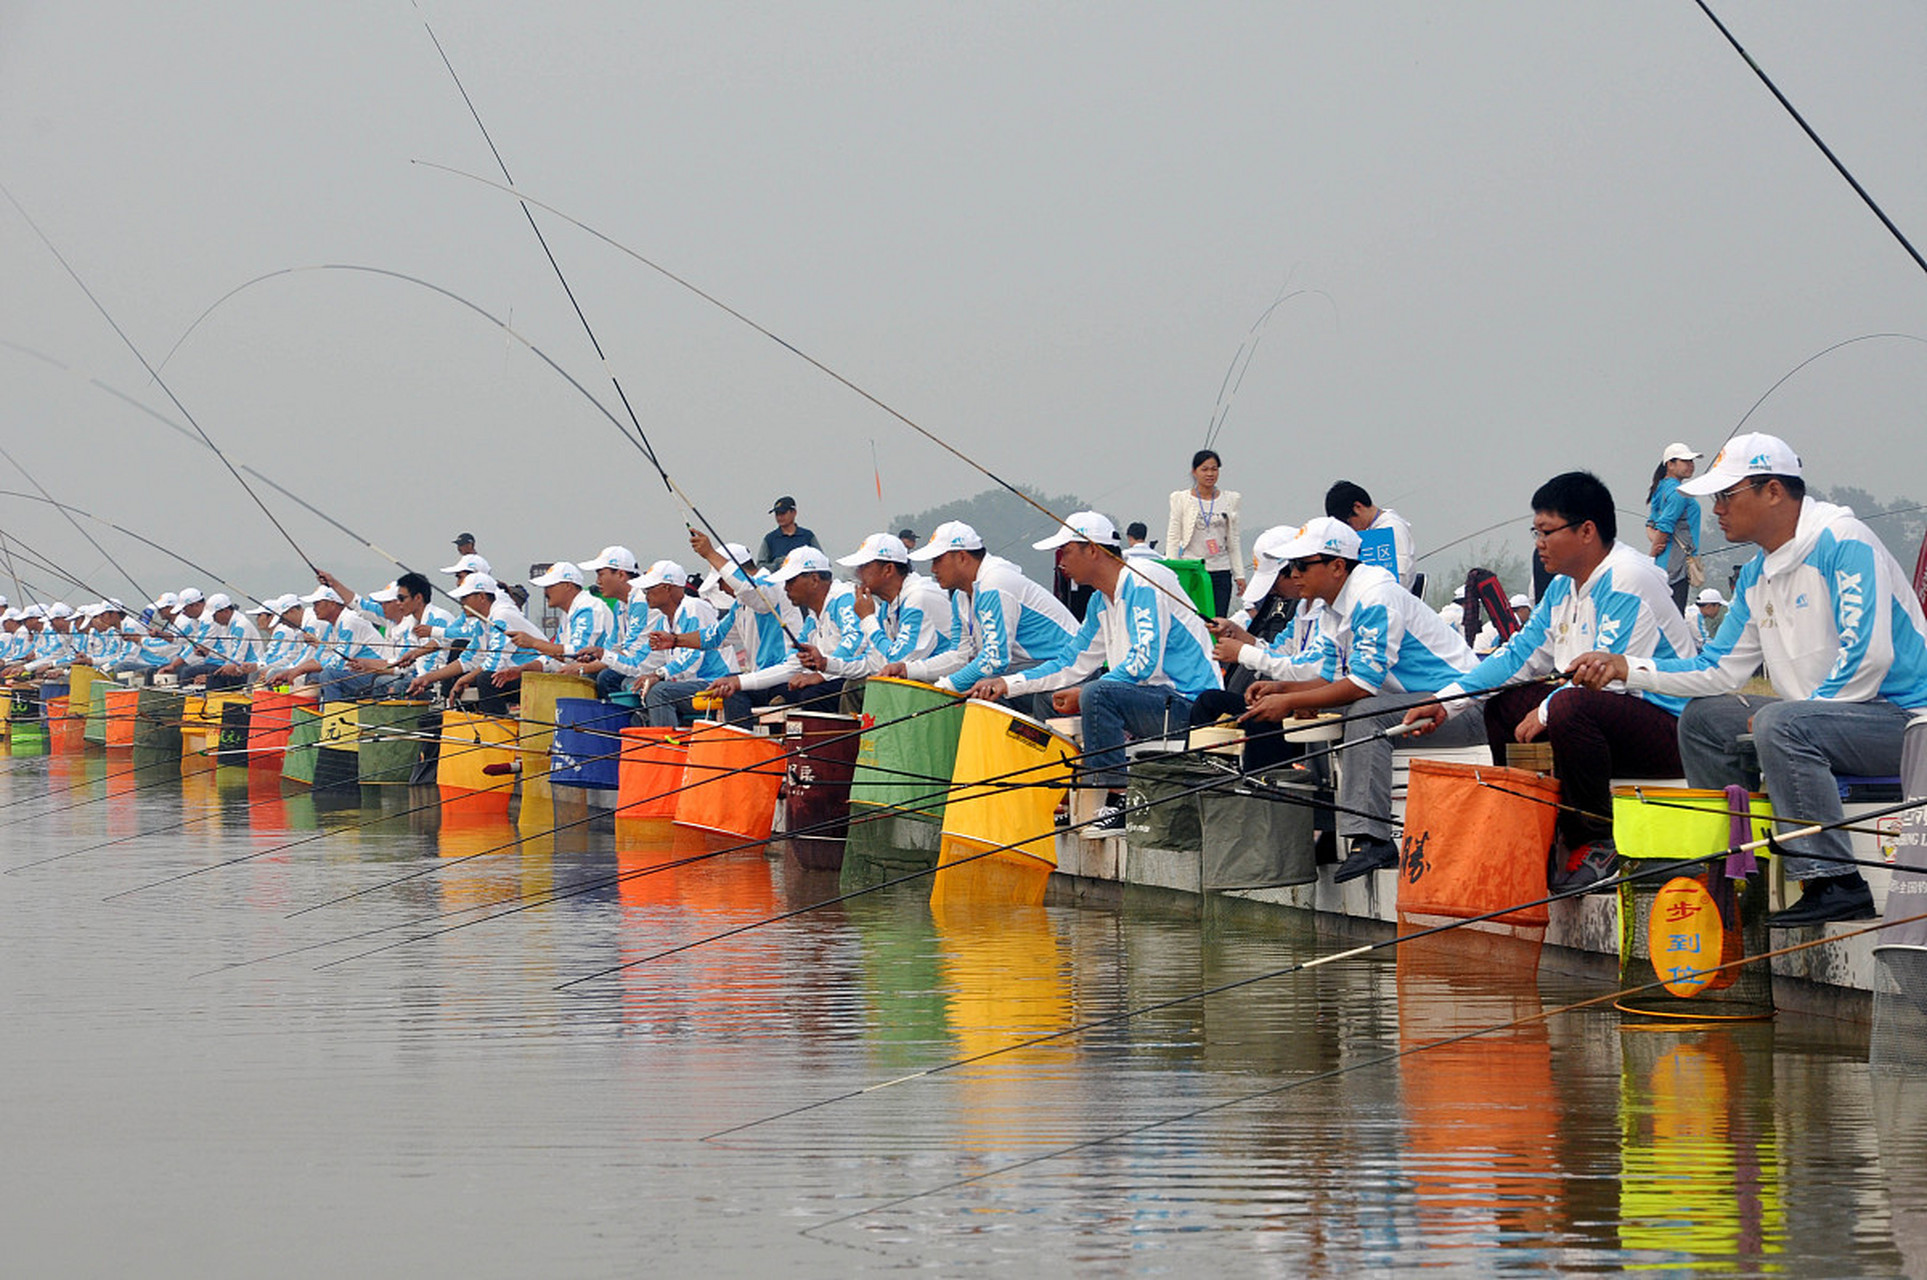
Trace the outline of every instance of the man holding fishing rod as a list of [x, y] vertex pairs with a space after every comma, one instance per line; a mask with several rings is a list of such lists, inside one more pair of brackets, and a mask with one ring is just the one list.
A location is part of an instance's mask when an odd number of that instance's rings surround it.
[[1675, 608], [1663, 570], [1648, 556], [1617, 540], [1616, 510], [1609, 489], [1592, 474], [1575, 470], [1550, 479], [1531, 495], [1532, 532], [1538, 556], [1553, 578], [1522, 629], [1470, 672], [1440, 690], [1440, 700], [1411, 709], [1404, 721], [1427, 734], [1481, 701], [1466, 694], [1503, 689], [1483, 702], [1483, 726], [1496, 760], [1505, 759], [1505, 744], [1549, 738], [1566, 808], [1560, 809], [1549, 886], [1556, 891], [1591, 886], [1613, 877], [1618, 862], [1610, 818], [1613, 777], [1674, 778], [1681, 774], [1676, 719], [1685, 698], [1619, 689], [1552, 688], [1541, 680], [1593, 650], [1670, 660], [1690, 657], [1697, 651], [1688, 628]]
[[[1361, 535], [1348, 523], [1332, 516], [1308, 521], [1294, 539], [1273, 553], [1297, 579], [1305, 599], [1323, 601], [1319, 638], [1296, 663], [1287, 665], [1287, 679], [1252, 683], [1241, 722], [1277, 722], [1307, 712], [1344, 708], [1344, 761], [1338, 787], [1338, 833], [1351, 840], [1350, 852], [1334, 876], [1340, 882], [1397, 865], [1400, 852], [1390, 833], [1394, 750], [1389, 734], [1399, 731], [1407, 710], [1471, 670], [1477, 663], [1465, 640], [1386, 569], [1360, 563]], [[1471, 746], [1483, 739], [1478, 723], [1460, 719], [1441, 728], [1442, 745]]]
[[1067, 608], [1042, 586], [1026, 578], [1013, 562], [988, 554], [981, 536], [968, 524], [954, 520], [938, 526], [927, 541], [909, 555], [912, 562], [929, 562], [937, 586], [953, 595], [953, 647], [926, 658], [886, 664], [881, 674], [930, 682], [950, 692], [967, 693], [983, 680], [1014, 674], [1045, 663], [1075, 658], [1079, 624]]
[[[1801, 460], [1782, 439], [1749, 432], [1730, 439], [1703, 476], [1680, 482], [1687, 496], [1711, 496], [1714, 514], [1729, 542], [1752, 542], [1761, 549], [1741, 570], [1729, 611], [1712, 642], [1695, 657], [1657, 658], [1594, 650], [1579, 657], [1570, 668], [1574, 681], [1595, 690], [1620, 680], [1630, 689], [1692, 699], [1679, 716], [1678, 742], [1686, 777], [1693, 787], [1716, 788], [1746, 782], [1737, 737], [1751, 730], [1764, 781], [1778, 814], [1804, 824], [1838, 824], [1844, 815], [1834, 773], [1887, 777], [1899, 772], [1904, 726], [1927, 705], [1927, 622], [1905, 572], [1876, 536], [1849, 509], [1806, 497]], [[1852, 865], [1848, 833], [1830, 829], [1788, 842], [1784, 874], [1802, 885], [1800, 900], [1768, 918], [1768, 927], [1783, 928], [1873, 918], [1869, 885]], [[1763, 665], [1778, 698], [1738, 693]]]
[[1107, 800], [1081, 834], [1094, 839], [1118, 834], [1124, 829], [1125, 747], [1129, 739], [1164, 736], [1187, 727], [1194, 702], [1201, 694], [1223, 687], [1211, 655], [1212, 639], [1195, 610], [1176, 611], [1170, 602], [1185, 599], [1174, 572], [1160, 563], [1123, 557], [1115, 524], [1100, 513], [1085, 511], [1071, 514], [1055, 534], [1032, 545], [1038, 550], [1055, 552], [1057, 566], [1075, 583], [1094, 589], [1085, 618], [1066, 653], [1021, 672], [979, 680], [969, 690], [972, 697], [1000, 701], [1030, 693], [1053, 692], [1052, 707], [1061, 715], [1082, 715], [1085, 753], [1082, 786], [1105, 789]]

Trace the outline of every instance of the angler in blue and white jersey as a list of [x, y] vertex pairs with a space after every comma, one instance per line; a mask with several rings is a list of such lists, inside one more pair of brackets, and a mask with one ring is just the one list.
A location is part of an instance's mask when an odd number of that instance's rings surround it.
[[265, 603], [272, 611], [270, 627], [265, 638], [261, 662], [262, 685], [271, 685], [288, 683], [288, 672], [313, 656], [313, 636], [304, 629], [306, 608], [298, 595], [285, 594]]
[[432, 684], [453, 675], [452, 696], [471, 686], [477, 690], [480, 709], [486, 714], [505, 714], [508, 708], [507, 689], [519, 680], [519, 668], [539, 658], [528, 642], [545, 638], [491, 575], [478, 573], [467, 576], [452, 592], [481, 625], [478, 634], [457, 659], [422, 676], [417, 676], [408, 688], [417, 694]]
[[1697, 498], [1680, 486], [1693, 475], [1700, 453], [1679, 442], [1666, 446], [1648, 492], [1649, 514], [1646, 526], [1650, 551], [1657, 565], [1666, 573], [1678, 609], [1685, 612], [1690, 588], [1689, 563], [1699, 553], [1701, 513]]
[[531, 585], [542, 588], [549, 607], [564, 611], [557, 634], [553, 639], [530, 640], [527, 645], [543, 656], [541, 662], [521, 669], [533, 669], [535, 665], [550, 671], [561, 671], [572, 664], [576, 655], [589, 651], [600, 652], [613, 640], [615, 633], [614, 616], [609, 606], [586, 589], [584, 573], [576, 563], [564, 560], [552, 563], [545, 573], [531, 580]]
[[611, 615], [609, 639], [602, 644], [575, 650], [575, 661], [562, 663], [560, 673], [594, 678], [599, 697], [606, 698], [620, 690], [647, 656], [647, 623], [649, 611], [643, 592], [633, 585], [641, 572], [635, 556], [628, 548], [613, 544], [604, 548], [594, 559], [576, 564], [583, 574], [591, 576]]
[[[1351, 840], [1351, 852], [1335, 876], [1343, 881], [1397, 864], [1398, 848], [1390, 838], [1393, 750], [1388, 734], [1400, 732], [1406, 710], [1467, 673], [1477, 663], [1465, 640], [1385, 569], [1359, 563], [1360, 537], [1350, 525], [1330, 516], [1309, 521], [1294, 540], [1275, 553], [1298, 580], [1304, 597], [1325, 601], [1318, 640], [1289, 669], [1287, 681], [1253, 683], [1244, 721], [1280, 721], [1299, 712], [1343, 708], [1347, 717], [1338, 793], [1338, 832]], [[1483, 742], [1482, 725], [1463, 718], [1440, 729], [1441, 745], [1470, 746]]]
[[[1782, 439], [1759, 432], [1732, 437], [1704, 476], [1681, 483], [1688, 495], [1712, 495], [1714, 513], [1729, 542], [1755, 542], [1762, 550], [1742, 568], [1727, 616], [1711, 644], [1692, 659], [1658, 660], [1603, 653], [1586, 654], [1573, 667], [1574, 678], [1590, 685], [1625, 679], [1627, 687], [1694, 699], [1679, 716], [1680, 751], [1687, 779], [1694, 787], [1721, 787], [1744, 780], [1735, 738], [1751, 728], [1762, 774], [1778, 815], [1805, 824], [1839, 822], [1843, 812], [1834, 773], [1887, 777], [1899, 772], [1903, 732], [1910, 717], [1927, 707], [1927, 623], [1903, 568], [1851, 510], [1807, 497], [1800, 459]], [[1785, 840], [1784, 875], [1803, 884], [1800, 901], [1767, 919], [1772, 928], [1871, 918], [1874, 904], [1866, 882], [1852, 866], [1848, 833], [1836, 830]], [[1779, 699], [1737, 693], [1762, 666]]]
[[365, 612], [350, 608], [335, 588], [325, 585], [299, 600], [310, 607], [319, 625], [311, 655], [286, 673], [290, 681], [313, 675], [323, 702], [377, 696], [393, 688], [395, 683], [379, 650], [380, 636]]
[[910, 550], [895, 534], [881, 533], [870, 535], [856, 551], [836, 562], [853, 570], [856, 580], [854, 603], [868, 647], [861, 657], [870, 675], [882, 673], [893, 664], [906, 664], [940, 655], [955, 646], [951, 628], [955, 613], [951, 595], [930, 579], [910, 570]]
[[[731, 669], [739, 673], [774, 667], [784, 662], [792, 648], [791, 638], [800, 634], [804, 626], [803, 614], [791, 601], [783, 586], [774, 582], [767, 571], [755, 570], [746, 546], [728, 542], [720, 552], [705, 534], [692, 529], [689, 536], [692, 550], [713, 567], [704, 591], [715, 605], [714, 592], [726, 593], [737, 608], [730, 627], [714, 642], [724, 648], [736, 648], [740, 659]], [[742, 703], [741, 714], [746, 715], [748, 703]]]
[[673, 727], [696, 719], [692, 699], [730, 671], [720, 645], [730, 626], [708, 601], [688, 595], [689, 573], [676, 561], [658, 560], [636, 579], [633, 590], [640, 592], [650, 611], [645, 623], [648, 654], [638, 665], [636, 685], [644, 694], [643, 711], [646, 722], [653, 727]]
[[1689, 619], [1697, 647], [1703, 647], [1711, 643], [1717, 631], [1717, 624], [1727, 602], [1717, 588], [1708, 586], [1699, 592]]
[[865, 674], [862, 658], [865, 642], [851, 584], [834, 580], [831, 562], [819, 548], [810, 546], [794, 548], [768, 580], [781, 588], [803, 617], [796, 650], [781, 662], [739, 675], [725, 675], [711, 684], [710, 690], [725, 697], [731, 720], [747, 714], [747, 705], [737, 700], [747, 693], [752, 704], [787, 689], [785, 700], [832, 708], [846, 679]]
[[210, 690], [238, 688], [244, 685], [259, 667], [262, 638], [250, 619], [236, 607], [226, 594], [217, 592], [207, 598], [205, 608], [208, 625], [201, 638], [195, 661], [183, 667], [180, 673], [181, 684], [203, 684]]
[[1033, 547], [1055, 552], [1057, 566], [1075, 583], [1093, 588], [1086, 615], [1068, 653], [1007, 676], [985, 678], [970, 689], [971, 697], [997, 700], [1056, 690], [1051, 702], [1060, 715], [1081, 714], [1085, 752], [1081, 783], [1110, 793], [1083, 834], [1095, 839], [1122, 832], [1127, 741], [1165, 735], [1188, 725], [1193, 702], [1205, 692], [1222, 688], [1218, 670], [1211, 658], [1211, 638], [1195, 608], [1173, 609], [1173, 601], [1188, 601], [1172, 569], [1152, 561], [1122, 557], [1116, 525], [1100, 513], [1085, 511], [1070, 514], [1056, 533]]
[[908, 666], [911, 678], [924, 679], [952, 692], [967, 692], [984, 679], [1015, 674], [1042, 663], [1075, 657], [1079, 622], [1048, 590], [1026, 578], [1013, 562], [987, 554], [981, 537], [966, 523], [951, 521], [939, 526], [925, 543], [910, 554], [913, 562], [928, 561], [938, 586], [957, 597], [955, 649]]
[[76, 629], [77, 611], [66, 602], [56, 602], [46, 607], [44, 622], [46, 626], [37, 637], [34, 657], [26, 664], [25, 670], [30, 674], [44, 674], [69, 666], [82, 652], [82, 636]]
[[28, 648], [30, 637], [24, 629], [20, 608], [7, 607], [0, 614], [0, 677], [4, 677], [21, 661]]
[[1607, 880], [1618, 870], [1611, 818], [1613, 778], [1667, 779], [1681, 776], [1676, 718], [1686, 699], [1651, 692], [1573, 687], [1551, 688], [1539, 679], [1566, 670], [1580, 655], [1597, 650], [1665, 660], [1691, 658], [1697, 649], [1674, 603], [1663, 571], [1642, 552], [1617, 540], [1616, 510], [1611, 493], [1596, 476], [1577, 470], [1555, 476], [1531, 495], [1533, 534], [1543, 566], [1554, 576], [1522, 629], [1465, 676], [1440, 690], [1441, 702], [1413, 709], [1404, 719], [1423, 733], [1479, 704], [1461, 693], [1501, 690], [1483, 701], [1483, 724], [1496, 761], [1504, 758], [1506, 743], [1549, 738], [1564, 805], [1556, 818], [1561, 847], [1550, 884], [1556, 889], [1577, 888]]

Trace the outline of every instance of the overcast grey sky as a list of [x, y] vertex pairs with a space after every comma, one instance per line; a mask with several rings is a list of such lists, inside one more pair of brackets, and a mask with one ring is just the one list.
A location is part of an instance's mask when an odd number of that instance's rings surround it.
[[[490, 155], [420, 24], [428, 16], [521, 187], [691, 278], [1005, 475], [1159, 526], [1247, 329], [1285, 284], [1323, 292], [1285, 304], [1268, 326], [1219, 442], [1251, 530], [1312, 515], [1329, 480], [1349, 476], [1412, 517], [1422, 552], [1514, 512], [1552, 471], [1589, 465], [1635, 508], [1662, 445], [1681, 437], [1710, 452], [1775, 378], [1832, 342], [1882, 330], [1927, 335], [1927, 282], [1688, 0], [1594, 4], [940, 5], [337, 3], [0, 4], [0, 175], [146, 355], [157, 362], [216, 298], [261, 273], [321, 263], [368, 264], [424, 277], [505, 318], [613, 407], [615, 396], [512, 200], [411, 160], [491, 172]], [[682, 553], [681, 517], [640, 455], [578, 393], [488, 322], [426, 290], [365, 274], [308, 272], [271, 278], [222, 304], [177, 351], [163, 375], [217, 443], [415, 565], [440, 566], [459, 527], [505, 566], [627, 543], [645, 558]], [[754, 543], [781, 491], [838, 554], [890, 515], [980, 491], [983, 478], [758, 335], [598, 242], [537, 214], [665, 464], [730, 536]], [[173, 410], [12, 208], [0, 204], [0, 339], [58, 359], [80, 376], [0, 345], [4, 440], [55, 496], [119, 520], [261, 593], [304, 585], [293, 555], [213, 459], [85, 378]], [[1728, 24], [1917, 244], [1927, 243], [1927, 16], [1920, 5], [1723, 2]], [[1812, 365], [1753, 417], [1802, 449], [1815, 482], [1924, 494], [1927, 344], [1864, 341]], [[114, 591], [124, 584], [44, 507], [0, 497], [0, 525]], [[270, 492], [266, 496], [309, 553], [358, 582], [391, 576], [383, 561]], [[109, 533], [102, 540], [152, 592], [193, 578], [154, 553]]]

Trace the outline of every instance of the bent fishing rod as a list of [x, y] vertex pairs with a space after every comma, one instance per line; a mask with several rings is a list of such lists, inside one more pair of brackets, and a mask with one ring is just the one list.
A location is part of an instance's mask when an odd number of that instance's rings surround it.
[[1708, 5], [1707, 0], [1694, 0], [1697, 6], [1762, 83], [1907, 253], [1923, 271], [1927, 273], [1927, 261], [1850, 171]]
[[[787, 351], [961, 461], [1050, 520], [1056, 527], [1069, 528], [1064, 519], [1019, 487], [994, 472], [846, 376], [686, 278], [554, 206], [523, 192], [511, 183], [506, 185], [461, 169], [424, 160], [412, 160], [416, 164], [475, 182], [551, 213], [629, 257], [720, 310]], [[1175, 591], [1147, 576], [1142, 579], [1188, 613], [1204, 618], [1203, 611], [1181, 591]], [[1124, 566], [1131, 567], [1116, 547], [1105, 547]]]
[[[1023, 1158], [919, 1192], [898, 1197], [799, 1231], [803, 1236], [883, 1212], [902, 1205], [1073, 1154], [1341, 1077], [1352, 1072], [1385, 1065], [1422, 1053], [1549, 1020], [1557, 1016], [1664, 989], [1668, 979], [1623, 988], [1517, 1018], [1436, 1039], [1295, 1079], [1282, 1084], [1194, 1108], [1180, 1114], [1150, 1121]], [[1693, 970], [1694, 975], [1713, 975], [1794, 954], [1820, 946], [1927, 919], [1927, 912], [1896, 919], [1878, 922], [1835, 935], [1808, 940]]]
[[[638, 416], [584, 310], [526, 201], [518, 204], [547, 261], [609, 379], [635, 432], [632, 437], [626, 430], [623, 436], [636, 446], [658, 474], [667, 491], [696, 518], [725, 557], [729, 557], [752, 587], [767, 599], [765, 589], [755, 581], [754, 567], [746, 557], [740, 561], [729, 556], [728, 542], [669, 473], [651, 444]], [[414, 4], [422, 25], [490, 151], [505, 182], [512, 188], [514, 181], [504, 159], [446, 51], [418, 4]], [[794, 649], [802, 643], [781, 616], [782, 600], [773, 600], [775, 618]]]
[[4, 195], [50, 253], [62, 267], [180, 413], [295, 552], [299, 559], [314, 570], [314, 563], [215, 443], [105, 307], [62, 253], [5, 185], [0, 183], [0, 195]]
[[1248, 329], [1224, 374], [1211, 417], [1208, 422], [1202, 447], [1213, 450], [1270, 319], [1285, 303], [1302, 296], [1322, 297], [1332, 307], [1335, 323], [1339, 320], [1336, 302], [1327, 291], [1308, 287], [1292, 290], [1288, 278], [1277, 295]]

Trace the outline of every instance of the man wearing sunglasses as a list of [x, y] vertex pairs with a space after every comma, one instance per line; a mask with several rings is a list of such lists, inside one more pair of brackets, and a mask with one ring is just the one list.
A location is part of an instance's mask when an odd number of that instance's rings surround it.
[[[1905, 723], [1927, 703], [1927, 622], [1902, 567], [1850, 509], [1806, 498], [1801, 460], [1782, 439], [1752, 432], [1729, 440], [1704, 476], [1681, 482], [1682, 493], [1713, 497], [1713, 512], [1729, 542], [1755, 542], [1762, 550], [1741, 569], [1727, 616], [1710, 644], [1694, 659], [1659, 660], [1598, 652], [1583, 655], [1572, 667], [1574, 679], [1594, 689], [1623, 678], [1629, 688], [1693, 698], [1679, 718], [1680, 751], [1687, 779], [1694, 787], [1720, 787], [1744, 781], [1735, 738], [1751, 729], [1764, 779], [1778, 815], [1805, 824], [1837, 824], [1843, 813], [1834, 773], [1883, 777], [1898, 773]], [[1786, 841], [1785, 875], [1803, 886], [1799, 901], [1768, 918], [1769, 927], [1784, 928], [1873, 918], [1870, 888], [1852, 864], [1848, 833], [1831, 830]], [[1762, 665], [1779, 698], [1737, 693]]]
[[[1280, 681], [1254, 683], [1247, 692], [1248, 709], [1241, 722], [1277, 722], [1301, 712], [1343, 708], [1347, 716], [1337, 801], [1339, 834], [1351, 841], [1350, 852], [1334, 877], [1341, 882], [1398, 864], [1399, 850], [1391, 838], [1393, 746], [1385, 731], [1401, 724], [1407, 710], [1467, 673], [1477, 662], [1465, 640], [1386, 569], [1359, 563], [1360, 535], [1342, 520], [1326, 516], [1305, 524], [1294, 539], [1274, 553], [1299, 582], [1303, 599], [1324, 602], [1318, 639]], [[1475, 718], [1461, 717], [1437, 731], [1440, 746], [1474, 746], [1484, 739], [1482, 727]]]

